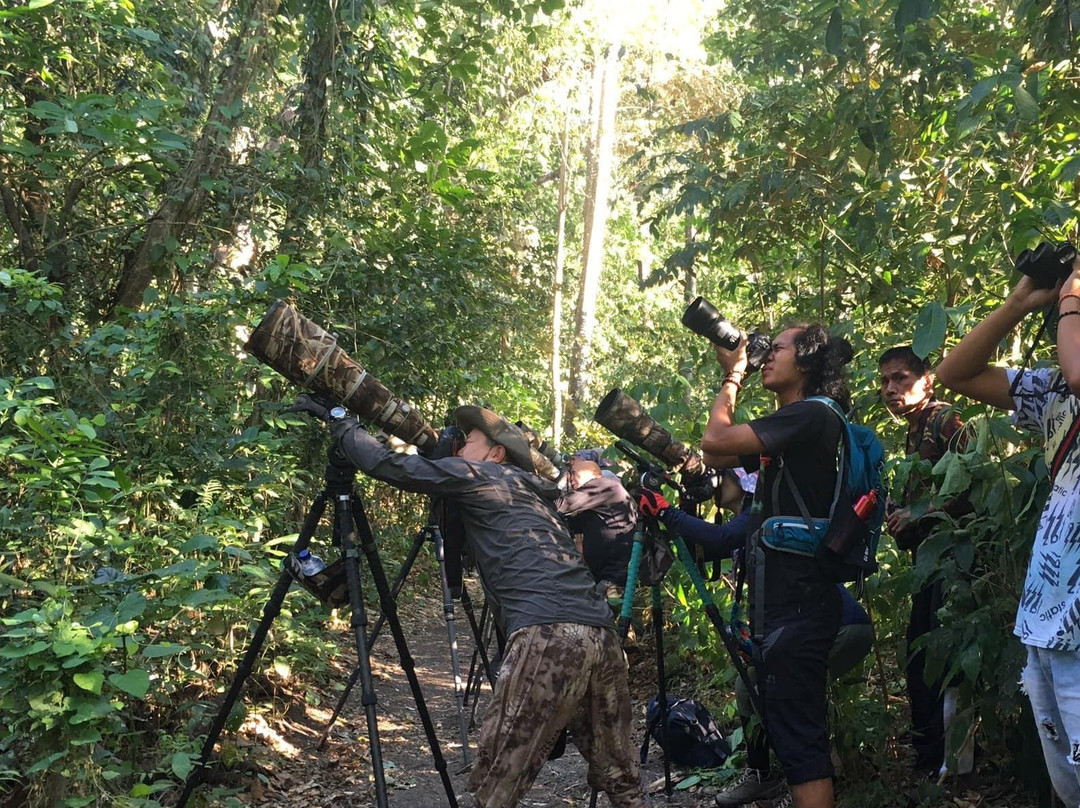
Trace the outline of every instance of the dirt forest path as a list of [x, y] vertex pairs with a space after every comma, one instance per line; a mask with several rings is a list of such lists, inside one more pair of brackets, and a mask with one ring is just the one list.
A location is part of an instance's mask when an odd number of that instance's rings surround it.
[[[233, 805], [297, 808], [365, 808], [376, 804], [371, 775], [367, 722], [357, 684], [322, 751], [315, 748], [355, 663], [355, 646], [347, 626], [340, 634], [335, 679], [314, 698], [297, 693], [287, 708], [274, 714], [254, 709], [237, 739], [242, 753], [254, 761], [249, 773], [228, 782], [240, 791], [233, 796], [190, 803], [223, 808]], [[390, 808], [437, 808], [451, 804], [437, 770], [392, 636], [386, 629], [371, 654], [378, 718]], [[413, 598], [399, 607], [402, 625], [460, 808], [473, 808], [474, 804], [467, 791], [447, 633], [441, 602], [434, 598]], [[519, 804], [524, 808], [587, 808], [590, 798], [585, 762], [571, 742], [562, 758], [545, 764], [533, 787]], [[636, 743], [643, 737], [645, 703], [653, 683], [631, 674]], [[475, 643], [459, 603], [455, 620], [463, 679], [467, 674]], [[676, 790], [670, 800], [658, 799], [657, 805], [682, 806], [713, 805], [711, 795]], [[643, 772], [643, 781], [662, 790], [663, 764], [654, 744]], [[632, 671], [641, 670], [645, 679], [655, 678], [650, 649], [640, 647], [629, 652]], [[486, 681], [481, 691], [469, 740], [473, 754], [483, 712], [491, 697]], [[474, 581], [469, 588], [477, 602], [479, 589]], [[605, 795], [600, 795], [599, 808], [610, 805]], [[208, 788], [202, 788], [202, 801], [207, 799]]]

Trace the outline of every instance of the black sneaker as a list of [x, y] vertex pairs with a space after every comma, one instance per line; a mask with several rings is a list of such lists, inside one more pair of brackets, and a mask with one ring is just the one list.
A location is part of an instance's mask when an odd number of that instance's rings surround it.
[[715, 797], [715, 804], [721, 808], [736, 808], [748, 803], [760, 800], [769, 800], [781, 796], [783, 791], [783, 780], [777, 775], [771, 775], [767, 772], [755, 769], [745, 769], [740, 775]]

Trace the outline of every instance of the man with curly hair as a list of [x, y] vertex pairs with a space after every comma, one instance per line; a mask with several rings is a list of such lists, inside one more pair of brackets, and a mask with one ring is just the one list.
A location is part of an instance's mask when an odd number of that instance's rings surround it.
[[[820, 568], [815, 558], [768, 547], [759, 540], [759, 529], [767, 517], [801, 514], [800, 499], [812, 518], [828, 518], [833, 499], [843, 422], [826, 403], [805, 400], [812, 396], [828, 396], [847, 411], [850, 401], [844, 367], [854, 355], [846, 339], [831, 337], [823, 325], [811, 324], [788, 328], [774, 339], [761, 372], [762, 385], [776, 395], [780, 407], [774, 414], [743, 424], [734, 423], [735, 402], [747, 373], [746, 338], [733, 352], [717, 347], [717, 358], [726, 373], [711, 410], [701, 446], [708, 466], [761, 469], [751, 519], [746, 563], [754, 644], [754, 662], [765, 730], [787, 779], [795, 808], [832, 808], [834, 800], [826, 705], [828, 658], [841, 622], [841, 598], [834, 581]], [[749, 770], [740, 781], [716, 798], [719, 806], [744, 804], [778, 792], [769, 772]]]

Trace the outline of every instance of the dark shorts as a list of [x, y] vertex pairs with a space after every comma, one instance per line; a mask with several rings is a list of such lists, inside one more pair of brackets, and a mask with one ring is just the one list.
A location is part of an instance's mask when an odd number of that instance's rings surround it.
[[755, 664], [764, 707], [764, 723], [772, 746], [789, 783], [795, 785], [831, 777], [833, 773], [827, 729], [827, 708], [826, 693], [829, 656], [839, 628], [842, 608], [838, 591], [833, 587], [814, 600], [766, 608], [764, 640], [755, 644]]

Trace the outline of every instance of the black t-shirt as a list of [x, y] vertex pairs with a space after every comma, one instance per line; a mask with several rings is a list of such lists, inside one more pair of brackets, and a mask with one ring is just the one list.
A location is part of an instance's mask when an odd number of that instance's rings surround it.
[[[781, 408], [771, 415], [752, 421], [749, 425], [765, 446], [765, 452], [761, 457], [749, 456], [742, 458], [746, 470], [760, 468], [750, 530], [756, 531], [765, 519], [774, 516], [802, 516], [789, 483], [794, 482], [812, 518], [828, 518], [835, 490], [841, 425], [839, 417], [824, 402], [798, 401]], [[836, 585], [822, 573], [815, 559], [765, 548], [766, 558], [765, 585], [765, 604], [788, 603], [821, 597], [821, 592]], [[749, 569], [750, 592], [753, 598], [753, 569]], [[776, 484], [782, 466], [787, 480], [782, 479]]]
[[617, 478], [605, 476], [589, 480], [579, 488], [568, 493], [558, 501], [557, 508], [566, 518], [572, 534], [582, 534], [582, 554], [594, 578], [625, 586], [637, 515], [633, 500]]

